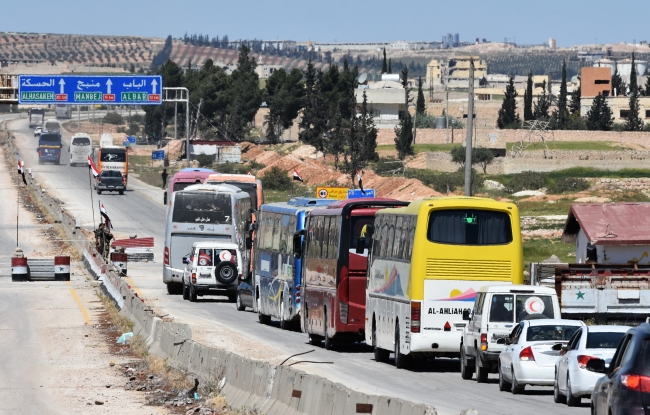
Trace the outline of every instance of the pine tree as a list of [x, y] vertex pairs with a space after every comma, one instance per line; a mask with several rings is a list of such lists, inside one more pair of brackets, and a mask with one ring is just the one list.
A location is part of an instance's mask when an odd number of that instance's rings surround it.
[[230, 77], [231, 79], [229, 93], [231, 99], [227, 114], [230, 119], [227, 123], [227, 129], [226, 133], [229, 139], [237, 141], [242, 141], [248, 131], [249, 125], [253, 120], [257, 112], [262, 101], [262, 92], [259, 86], [259, 79], [258, 75], [255, 71], [256, 61], [254, 57], [249, 57], [250, 48], [243, 44], [240, 48], [237, 66]]
[[382, 65], [381, 74], [387, 73], [388, 71], [387, 61], [386, 54], [386, 50], [384, 47], [383, 52], [383, 61]]
[[374, 123], [374, 120], [371, 107], [369, 110], [365, 89], [363, 92], [363, 99], [360, 110], [361, 129], [362, 135], [362, 152], [366, 160], [371, 161], [378, 161], [379, 157], [376, 151], [378, 131]]
[[558, 98], [556, 111], [554, 112], [554, 116], [557, 129], [564, 129], [568, 122], [569, 115], [567, 109], [567, 87], [566, 60], [564, 60], [562, 70], [562, 77], [559, 95]]
[[646, 82], [644, 90], [644, 95], [646, 96], [650, 96], [650, 77], [649, 75], [646, 79]]
[[301, 125], [300, 140], [315, 147], [316, 149], [324, 154], [326, 150], [325, 134], [327, 134], [330, 117], [330, 106], [323, 93], [324, 75], [319, 68], [316, 73], [315, 81], [311, 97], [304, 109], [303, 119]]
[[520, 119], [517, 110], [516, 98], [518, 95], [514, 85], [514, 80], [513, 76], [510, 76], [508, 85], [506, 87], [504, 98], [501, 109], [499, 110], [497, 124], [499, 129], [517, 127], [520, 122]]
[[635, 65], [635, 56], [633, 52], [632, 58], [630, 79], [630, 83], [629, 87], [630, 91], [629, 96], [629, 114], [625, 124], [625, 131], [643, 131], [643, 121], [639, 115], [639, 93], [637, 83], [637, 77]]
[[571, 94], [571, 100], [569, 109], [571, 115], [576, 114], [580, 114], [581, 108], [581, 87], [579, 86], [573, 90]]
[[613, 96], [626, 96], [627, 92], [627, 86], [623, 80], [618, 72], [618, 69], [616, 68], [614, 73], [612, 74], [611, 81], [612, 92]]
[[413, 144], [413, 123], [408, 108], [409, 95], [407, 86], [408, 78], [408, 67], [404, 66], [402, 73], [402, 82], [405, 92], [405, 105], [404, 116], [401, 118], [399, 123], [394, 130], [396, 135], [395, 140], [396, 148], [398, 152], [398, 158], [403, 161], [405, 157], [414, 154]]
[[425, 111], [425, 100], [422, 87], [423, 82], [422, 81], [422, 77], [420, 76], [418, 80], [418, 92], [416, 104], [416, 113], [419, 115], [417, 116], [424, 115]]
[[527, 82], [527, 87], [524, 96], [524, 121], [534, 120], [533, 111], [533, 90], [532, 71], [529, 71]]
[[393, 59], [389, 58], [388, 65], [388, 74], [392, 74], [392, 60]]
[[550, 101], [550, 97], [546, 90], [546, 80], [544, 80], [542, 86], [542, 94], [539, 95], [537, 101], [534, 105], [534, 119], [540, 119], [547, 120], [549, 117], [549, 111], [551, 102]]
[[590, 130], [594, 130], [607, 131], [611, 130], [613, 123], [613, 118], [611, 110], [608, 106], [604, 95], [600, 94], [593, 100], [590, 110], [587, 113], [586, 120], [587, 128]]
[[307, 67], [307, 69], [303, 72], [305, 81], [305, 98], [303, 111], [301, 120], [299, 124], [299, 140], [306, 143], [308, 142], [308, 137], [312, 123], [311, 117], [313, 113], [314, 101], [314, 94], [317, 74], [310, 56]]

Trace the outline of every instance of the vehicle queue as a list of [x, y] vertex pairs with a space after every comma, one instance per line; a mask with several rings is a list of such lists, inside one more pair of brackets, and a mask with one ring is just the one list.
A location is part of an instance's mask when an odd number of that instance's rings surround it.
[[[179, 294], [191, 301], [208, 294], [226, 295], [240, 312], [251, 307], [263, 325], [273, 318], [279, 320], [281, 329], [298, 328], [307, 334], [308, 343], [332, 349], [343, 343], [363, 341], [373, 349], [376, 362], [385, 362], [393, 352], [395, 367], [404, 369], [422, 358], [460, 358], [462, 378], [486, 382], [489, 373], [499, 373], [499, 390], [522, 394], [527, 384], [553, 387], [555, 402], [576, 406], [586, 397], [591, 399], [592, 414], [621, 413], [618, 406], [642, 408], [650, 392], [650, 332], [647, 327], [590, 326], [581, 321], [561, 319], [558, 297], [554, 289], [523, 284], [523, 258], [519, 214], [516, 204], [475, 197], [440, 197], [411, 202], [370, 198], [337, 201], [296, 197], [284, 203], [264, 204], [262, 184], [251, 175], [224, 175], [189, 169], [179, 172], [187, 186], [170, 188], [164, 262], [164, 279], [170, 294]], [[634, 360], [632, 349], [646, 357]], [[619, 396], [629, 396], [629, 402], [620, 401]]]

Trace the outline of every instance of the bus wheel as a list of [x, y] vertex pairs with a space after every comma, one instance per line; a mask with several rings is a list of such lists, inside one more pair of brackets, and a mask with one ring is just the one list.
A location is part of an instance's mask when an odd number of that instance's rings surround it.
[[269, 324], [271, 319], [269, 315], [262, 314], [261, 309], [261, 299], [258, 295], [257, 301], [258, 305], [258, 319], [261, 324]]
[[320, 345], [322, 338], [319, 336], [314, 334], [308, 333], [308, 343], [311, 345], [315, 346]]
[[327, 311], [325, 308], [324, 315], [324, 325], [323, 323], [324, 331], [324, 346], [326, 350], [333, 350], [334, 348], [334, 339], [330, 338], [328, 332], [327, 328], [328, 326], [327, 324], [328, 320]]
[[191, 283], [189, 286], [189, 301], [192, 302], [196, 302], [197, 300], [197, 294], [195, 289], [193, 285]]
[[239, 294], [237, 294], [236, 297], [236, 306], [238, 311], [245, 311], [246, 307], [242, 304], [241, 298]]
[[374, 357], [377, 362], [384, 362], [388, 360], [389, 354], [390, 352], [384, 349], [382, 349], [377, 346], [377, 342], [376, 327], [375, 321], [373, 318], [372, 333], [372, 344], [374, 351]]
[[399, 320], [396, 324], [395, 333], [395, 340], [394, 355], [395, 365], [397, 369], [403, 369], [408, 367], [409, 361], [409, 356], [401, 354], [400, 341], [400, 333]]
[[471, 380], [473, 376], [474, 367], [468, 364], [469, 360], [465, 353], [465, 349], [463, 344], [461, 344], [460, 358], [461, 372], [461, 378], [467, 380]]

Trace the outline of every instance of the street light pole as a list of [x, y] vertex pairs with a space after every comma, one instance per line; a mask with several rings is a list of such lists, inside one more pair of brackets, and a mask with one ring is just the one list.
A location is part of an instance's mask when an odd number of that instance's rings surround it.
[[471, 193], [472, 157], [472, 139], [473, 127], [474, 105], [474, 64], [473, 59], [470, 60], [469, 83], [468, 109], [467, 118], [467, 124], [466, 147], [465, 170], [465, 196], [471, 196], [472, 192]]

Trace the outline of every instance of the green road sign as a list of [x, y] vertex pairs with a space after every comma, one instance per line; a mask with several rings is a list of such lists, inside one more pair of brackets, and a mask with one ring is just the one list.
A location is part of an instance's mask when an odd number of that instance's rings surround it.
[[148, 101], [149, 97], [149, 94], [145, 92], [122, 92], [121, 94], [121, 98], [122, 102], [144, 102]]
[[102, 93], [100, 92], [75, 92], [74, 95], [75, 102], [92, 102], [101, 101], [102, 99]]
[[21, 101], [40, 101], [44, 100], [49, 101], [54, 101], [54, 92], [28, 92], [21, 92]]

